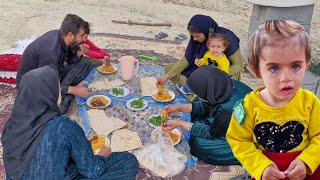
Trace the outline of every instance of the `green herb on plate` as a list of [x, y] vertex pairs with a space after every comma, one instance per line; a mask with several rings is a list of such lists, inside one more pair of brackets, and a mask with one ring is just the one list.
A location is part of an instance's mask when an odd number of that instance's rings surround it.
[[151, 123], [156, 126], [160, 126], [162, 122], [166, 122], [167, 120], [167, 118], [165, 118], [165, 119], [161, 117], [161, 115], [157, 116], [156, 116], [149, 119], [148, 120], [148, 121], [146, 122]]
[[131, 107], [137, 109], [141, 108], [145, 105], [142, 98], [138, 98], [140, 99], [135, 100], [130, 103]]
[[124, 95], [124, 89], [120, 88], [115, 88], [117, 87], [111, 89], [111, 90], [113, 94], [117, 96], [122, 95]]

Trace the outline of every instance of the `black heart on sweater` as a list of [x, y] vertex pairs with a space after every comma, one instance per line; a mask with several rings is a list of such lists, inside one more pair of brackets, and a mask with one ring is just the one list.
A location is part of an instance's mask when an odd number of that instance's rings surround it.
[[267, 122], [261, 123], [256, 125], [254, 129], [254, 133], [257, 139], [258, 144], [262, 145], [266, 151], [271, 152], [286, 152], [291, 150], [299, 145], [303, 140], [302, 134], [305, 128], [304, 127], [300, 122], [296, 121], [290, 121], [281, 126], [273, 122]]

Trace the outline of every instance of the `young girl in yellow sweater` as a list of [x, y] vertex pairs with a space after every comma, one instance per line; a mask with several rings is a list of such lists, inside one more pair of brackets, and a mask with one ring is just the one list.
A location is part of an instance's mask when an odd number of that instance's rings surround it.
[[281, 20], [271, 20], [259, 27], [249, 40], [248, 52], [249, 58], [249, 65], [258, 78], [264, 82], [265, 87], [260, 87], [246, 96], [243, 101], [238, 101], [235, 106], [233, 115], [226, 136], [229, 143], [235, 156], [249, 173], [256, 179], [320, 179], [320, 170], [318, 167], [320, 163], [320, 158], [319, 154], [320, 150], [320, 103], [318, 98], [311, 92], [300, 87], [306, 71], [310, 64], [310, 46], [309, 37], [303, 26], [293, 21]]
[[228, 48], [229, 44], [229, 42], [227, 38], [224, 34], [220, 33], [214, 33], [213, 29], [210, 29], [209, 36], [207, 43], [207, 46], [208, 50], [201, 59], [195, 59], [195, 64], [199, 67], [207, 65], [214, 65], [221, 70], [227, 73], [228, 75], [230, 66], [230, 62], [224, 53], [224, 51]]

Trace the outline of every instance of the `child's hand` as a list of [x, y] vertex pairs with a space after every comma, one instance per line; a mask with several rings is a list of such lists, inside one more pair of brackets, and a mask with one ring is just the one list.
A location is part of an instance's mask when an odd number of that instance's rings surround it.
[[110, 63], [110, 56], [104, 56], [104, 58], [106, 66], [110, 65], [111, 61]]
[[90, 46], [86, 44], [80, 44], [80, 46], [79, 44], [80, 50], [82, 54], [86, 53]]
[[195, 59], [194, 63], [195, 63], [198, 67], [200, 63], [200, 59], [196, 58], [198, 59]]
[[301, 178], [301, 180], [305, 178], [306, 176], [307, 167], [305, 163], [301, 160], [299, 159], [295, 159], [295, 160], [291, 162], [288, 168], [285, 172], [286, 174], [287, 172], [287, 177], [290, 179], [295, 179], [300, 180]]
[[277, 165], [273, 164], [271, 165], [269, 165], [264, 171], [262, 175], [262, 180], [277, 180], [286, 178], [286, 176], [284, 172], [283, 172], [278, 169]]

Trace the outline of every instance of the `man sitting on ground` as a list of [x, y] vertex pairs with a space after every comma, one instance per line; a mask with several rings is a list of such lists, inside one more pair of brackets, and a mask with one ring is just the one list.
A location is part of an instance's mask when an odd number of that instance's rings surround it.
[[76, 53], [79, 49], [79, 45], [84, 42], [85, 30], [87, 22], [77, 15], [68, 14], [64, 19], [59, 30], [53, 30], [44, 34], [28, 45], [23, 54], [19, 66], [16, 79], [17, 90], [18, 89], [22, 76], [29, 71], [47, 65], [54, 65], [57, 69], [59, 73], [61, 85], [61, 90], [63, 99], [60, 105], [60, 110], [64, 115], [68, 110], [74, 97], [74, 95], [88, 98], [91, 93], [89, 89], [81, 86], [83, 79], [88, 75], [92, 68], [91, 64], [87, 61], [82, 60], [82, 54], [79, 58]]

